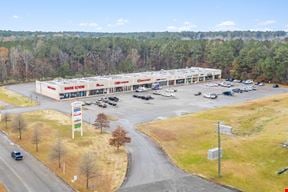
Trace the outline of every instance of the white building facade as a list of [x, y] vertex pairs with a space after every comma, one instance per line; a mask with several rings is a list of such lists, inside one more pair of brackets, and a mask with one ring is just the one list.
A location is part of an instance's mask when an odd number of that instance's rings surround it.
[[106, 76], [100, 76], [80, 78], [74, 79], [58, 79], [50, 81], [36, 81], [36, 92], [42, 95], [52, 98], [56, 100], [64, 100], [85, 97], [123, 92], [128, 92], [135, 91], [138, 87], [142, 86], [147, 88], [151, 88], [153, 83], [159, 83], [161, 87], [172, 86], [184, 85], [206, 81], [217, 79], [221, 79], [221, 70], [217, 69], [206, 68], [190, 67], [192, 68], [177, 69], [135, 73], [123, 74], [112, 75]]

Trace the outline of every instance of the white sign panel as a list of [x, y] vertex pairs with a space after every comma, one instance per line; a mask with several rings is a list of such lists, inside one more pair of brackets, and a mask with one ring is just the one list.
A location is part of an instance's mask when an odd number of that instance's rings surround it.
[[220, 132], [221, 134], [232, 135], [232, 127], [227, 125], [220, 124]]
[[77, 131], [81, 132], [81, 136], [83, 136], [83, 130], [82, 123], [83, 125], [82, 118], [82, 102], [76, 102], [78, 101], [71, 103], [72, 109], [72, 114], [71, 112], [72, 118], [71, 116], [72, 120], [72, 137], [74, 140], [74, 132]]
[[[212, 148], [214, 149], [209, 149], [208, 152], [208, 159], [211, 160], [217, 160], [218, 158], [218, 150], [219, 152], [218, 148]], [[220, 151], [220, 158], [222, 158], [222, 148]]]

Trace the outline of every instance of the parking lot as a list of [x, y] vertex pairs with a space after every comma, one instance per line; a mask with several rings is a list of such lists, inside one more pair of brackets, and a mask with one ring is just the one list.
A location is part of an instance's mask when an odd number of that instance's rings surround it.
[[[159, 118], [159, 119], [168, 117], [207, 109], [255, 99], [275, 94], [284, 93], [288, 91], [288, 89], [281, 86], [278, 88], [272, 88], [272, 85], [254, 86], [257, 89], [251, 91], [239, 93], [234, 93], [233, 96], [229, 96], [223, 95], [223, 92], [237, 88], [247, 87], [241, 83], [233, 83], [234, 86], [230, 88], [218, 86], [211, 86], [211, 83], [203, 83], [201, 84], [196, 84], [189, 86], [172, 87], [178, 91], [174, 92], [174, 96], [169, 97], [160, 95], [154, 95], [152, 91], [136, 93], [129, 93], [114, 95], [112, 96], [117, 96], [119, 99], [116, 106], [107, 105], [107, 108], [102, 108], [93, 104], [84, 106], [85, 113], [102, 112], [116, 116], [119, 118], [127, 118], [136, 123], [155, 119]], [[217, 99], [204, 98], [203, 96], [209, 93], [217, 94]], [[81, 99], [85, 101], [95, 102], [102, 97], [96, 97], [92, 98]], [[140, 97], [143, 96], [149, 96], [153, 98], [148, 100], [135, 97], [136, 96]], [[201, 92], [201, 95], [195, 96], [196, 92]], [[213, 82], [214, 85], [216, 82]]]

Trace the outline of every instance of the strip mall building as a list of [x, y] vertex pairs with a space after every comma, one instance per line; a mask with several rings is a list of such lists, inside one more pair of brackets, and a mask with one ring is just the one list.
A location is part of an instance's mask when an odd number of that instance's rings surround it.
[[216, 69], [206, 68], [190, 67], [192, 68], [155, 71], [113, 75], [105, 76], [99, 76], [82, 78], [74, 79], [58, 79], [50, 81], [36, 81], [36, 92], [38, 93], [57, 100], [63, 100], [75, 98], [86, 97], [98, 95], [103, 94], [109, 94], [121, 92], [130, 92], [136, 90], [138, 87], [143, 86], [147, 88], [151, 88], [153, 83], [159, 83], [161, 87], [169, 86], [173, 86], [189, 84], [196, 83], [204, 81], [212, 80], [221, 78], [221, 70]]

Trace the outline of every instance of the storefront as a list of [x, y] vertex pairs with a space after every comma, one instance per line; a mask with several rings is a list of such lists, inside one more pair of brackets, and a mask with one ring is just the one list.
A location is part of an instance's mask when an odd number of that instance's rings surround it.
[[192, 68], [176, 69], [170, 70], [150, 71], [138, 73], [123, 74], [104, 76], [99, 76], [75, 79], [57, 79], [50, 81], [36, 81], [36, 92], [38, 93], [57, 100], [61, 100], [78, 98], [98, 95], [107, 94], [119, 93], [124, 92], [134, 91], [141, 86], [148, 89], [152, 88], [152, 84], [158, 83], [160, 87], [180, 85], [195, 83], [202, 81], [212, 80], [221, 78], [221, 70], [216, 69], [206, 68], [190, 67]]

